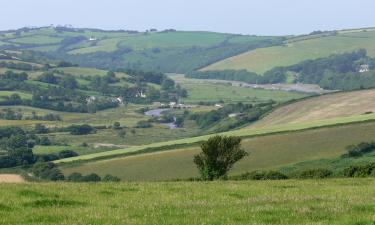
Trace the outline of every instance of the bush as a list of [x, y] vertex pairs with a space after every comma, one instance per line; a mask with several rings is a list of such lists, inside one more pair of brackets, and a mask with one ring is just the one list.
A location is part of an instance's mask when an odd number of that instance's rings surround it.
[[343, 171], [345, 177], [368, 177], [375, 173], [375, 163], [370, 164], [355, 166], [351, 166], [347, 168]]
[[321, 168], [315, 168], [313, 169], [309, 169], [302, 171], [297, 174], [297, 178], [302, 179], [322, 179], [330, 177], [333, 173], [332, 171], [327, 169]]
[[68, 131], [73, 135], [84, 135], [92, 133], [94, 130], [94, 128], [89, 125], [85, 124], [83, 125], [70, 125], [72, 126], [68, 127]]
[[57, 168], [55, 164], [51, 162], [47, 162], [49, 163], [37, 163], [33, 166], [32, 171], [35, 176], [39, 178], [44, 180], [48, 180], [55, 181], [64, 180], [65, 178], [61, 171]]
[[49, 138], [44, 136], [44, 137], [41, 138], [39, 142], [40, 145], [45, 146], [50, 146], [51, 144], [51, 142]]
[[60, 151], [58, 154], [58, 155], [60, 159], [74, 157], [79, 155], [75, 152], [71, 150], [62, 150], [64, 151]]
[[288, 179], [288, 176], [278, 171], [253, 171], [253, 172], [242, 174], [238, 176], [233, 177], [230, 179], [237, 180], [283, 180]]
[[102, 181], [107, 182], [117, 182], [121, 181], [121, 179], [115, 176], [110, 175], [106, 175], [102, 180]]
[[69, 175], [67, 179], [68, 181], [73, 182], [81, 182], [83, 176], [81, 175], [83, 174], [77, 173], [73, 173]]
[[101, 181], [101, 177], [98, 175], [94, 173], [84, 176], [83, 175], [80, 181], [83, 182], [99, 182]]
[[152, 124], [148, 121], [139, 121], [138, 123], [137, 121], [136, 128], [151, 128], [152, 126]]

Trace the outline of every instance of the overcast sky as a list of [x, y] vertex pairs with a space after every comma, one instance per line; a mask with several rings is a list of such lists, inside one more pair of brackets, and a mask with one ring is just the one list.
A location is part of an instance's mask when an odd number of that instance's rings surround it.
[[63, 25], [70, 24], [76, 27], [84, 27], [110, 29], [126, 29], [143, 30], [151, 28], [163, 29], [172, 28], [180, 30], [201, 30], [247, 34], [272, 35], [309, 33], [314, 30], [326, 30], [375, 26], [375, 0], [0, 0], [0, 30], [19, 28], [27, 26]]

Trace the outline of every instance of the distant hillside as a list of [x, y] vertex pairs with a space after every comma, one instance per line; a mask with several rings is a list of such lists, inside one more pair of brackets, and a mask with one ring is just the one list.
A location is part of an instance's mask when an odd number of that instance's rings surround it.
[[375, 95], [375, 90], [363, 90], [361, 91], [345, 92], [325, 95], [323, 96], [311, 98], [287, 105], [276, 110], [266, 117], [250, 127], [264, 127], [287, 124], [296, 124], [306, 122], [311, 122], [326, 119], [330, 119], [342, 117], [357, 116], [367, 114], [371, 114], [375, 112], [375, 105], [374, 101]]
[[354, 51], [360, 49], [366, 49], [370, 57], [375, 57], [375, 28], [370, 28], [368, 29], [348, 30], [336, 32], [331, 32], [302, 36], [290, 39], [283, 45], [256, 49], [221, 61], [204, 68], [203, 70], [226, 70], [230, 69], [237, 70], [245, 69], [252, 72], [263, 73], [275, 67], [282, 66], [288, 66], [296, 64], [305, 60], [326, 57], [333, 54], [337, 54]]
[[79, 29], [63, 27], [46, 27], [33, 29], [25, 28], [17, 30], [0, 32], [0, 49], [23, 50], [38, 51], [37, 58], [67, 60], [83, 66], [105, 69], [125, 68], [148, 70], [159, 70], [163, 72], [177, 72], [182, 73], [201, 68], [218, 61], [253, 49], [281, 44], [283, 39], [282, 37], [264, 37], [239, 35], [208, 32], [182, 32], [173, 30], [140, 32], [134, 31], [106, 31], [94, 29]]

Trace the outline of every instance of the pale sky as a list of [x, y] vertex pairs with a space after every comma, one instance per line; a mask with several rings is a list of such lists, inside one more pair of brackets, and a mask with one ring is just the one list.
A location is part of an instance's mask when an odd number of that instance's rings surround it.
[[221, 32], [264, 35], [277, 35], [309, 33], [314, 30], [326, 30], [367, 27], [375, 26], [375, 0], [0, 0], [0, 30], [20, 28], [27, 26], [63, 25], [70, 24], [76, 27], [84, 27], [108, 29], [121, 29], [144, 30], [152, 28], [162, 29], [173, 28], [179, 30], [201, 30]]

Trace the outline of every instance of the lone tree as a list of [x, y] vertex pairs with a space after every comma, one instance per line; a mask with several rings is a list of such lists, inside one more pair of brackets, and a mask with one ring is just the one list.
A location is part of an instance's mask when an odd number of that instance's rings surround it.
[[201, 145], [202, 152], [194, 157], [194, 162], [197, 166], [199, 170], [201, 176], [203, 180], [210, 180], [210, 181], [221, 178], [226, 176], [229, 171], [237, 161], [238, 161], [249, 154], [241, 148], [241, 138], [232, 136], [219, 136], [219, 135], [210, 138], [205, 142]]

